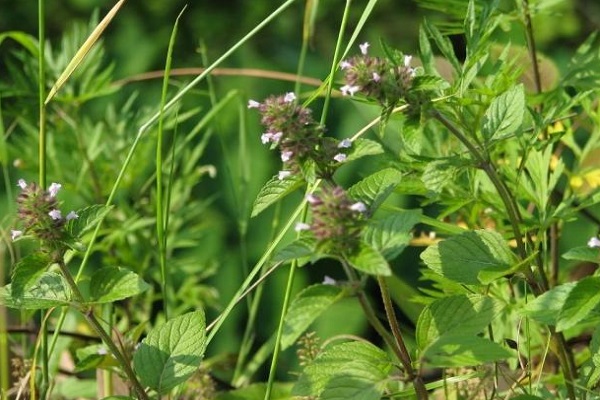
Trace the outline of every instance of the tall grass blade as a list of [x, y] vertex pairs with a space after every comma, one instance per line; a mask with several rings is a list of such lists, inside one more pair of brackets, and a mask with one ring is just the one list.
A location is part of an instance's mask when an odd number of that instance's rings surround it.
[[[106, 28], [115, 16], [126, 0], [120, 0], [109, 12], [102, 20], [93, 31], [76, 53], [63, 72], [59, 77], [45, 99], [44, 104], [48, 104], [51, 100], [73, 73], [80, 64], [91, 49], [98, 40]], [[44, 43], [40, 43], [40, 47], [42, 47]]]

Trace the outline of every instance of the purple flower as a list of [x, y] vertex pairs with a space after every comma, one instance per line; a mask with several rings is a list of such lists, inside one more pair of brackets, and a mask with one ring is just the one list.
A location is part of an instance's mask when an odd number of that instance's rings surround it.
[[372, 80], [375, 82], [379, 82], [381, 80], [381, 76], [376, 72], [373, 72], [372, 76]]
[[350, 210], [359, 212], [360, 213], [364, 213], [367, 209], [366, 205], [362, 202], [358, 201], [360, 202], [353, 203], [349, 208]]
[[368, 49], [370, 45], [368, 42], [366, 42], [364, 43], [359, 45], [361, 53], [364, 55], [367, 55]]
[[281, 139], [283, 135], [283, 132], [280, 131], [280, 132], [273, 133], [271, 137], [271, 141], [274, 143], [278, 143]]
[[260, 107], [260, 103], [254, 100], [249, 100], [247, 106], [249, 109], [254, 108], [258, 108]]
[[347, 138], [343, 140], [336, 146], [339, 148], [350, 148], [352, 144], [352, 141], [349, 139]]
[[11, 240], [13, 241], [17, 239], [18, 238], [23, 235], [23, 231], [19, 230], [11, 230]]
[[61, 211], [56, 209], [52, 209], [48, 214], [53, 220], [60, 220], [62, 217]]
[[593, 237], [591, 238], [590, 238], [587, 244], [589, 248], [600, 248], [600, 239], [597, 237]]
[[302, 222], [298, 222], [295, 226], [294, 230], [297, 232], [299, 232], [309, 230], [311, 229], [311, 226], [308, 224]]
[[61, 189], [62, 185], [58, 183], [52, 183], [48, 189], [48, 191], [50, 195], [50, 197], [56, 197], [57, 194], [60, 189]]
[[335, 161], [340, 162], [344, 162], [347, 158], [346, 154], [342, 153], [337, 153], [333, 158]]
[[336, 284], [336, 280], [326, 275], [325, 274], [322, 284], [327, 285], [334, 285]]
[[319, 198], [312, 194], [310, 194], [306, 196], [306, 198], [307, 202], [311, 204], [315, 204], [319, 202], [320, 201]]
[[261, 135], [261, 142], [264, 144], [266, 144], [273, 140], [273, 134], [268, 132]]
[[289, 92], [285, 94], [284, 98], [284, 102], [290, 103], [296, 100], [296, 96], [294, 92]]
[[72, 211], [71, 211], [67, 214], [66, 219], [68, 221], [74, 219], [80, 218], [79, 217], [79, 216], [76, 212]]
[[284, 162], [286, 162], [290, 160], [293, 155], [293, 152], [291, 151], [282, 151], [281, 156], [281, 160]]
[[283, 180], [291, 175], [291, 171], [283, 170], [278, 172], [278, 178], [279, 180]]
[[340, 62], [340, 69], [343, 70], [352, 67], [352, 64], [346, 60], [344, 60]]
[[17, 185], [18, 186], [23, 190], [26, 189], [27, 185], [26, 181], [23, 179], [19, 179]]
[[345, 96], [349, 95], [352, 96], [357, 92], [360, 90], [360, 86], [354, 85], [345, 85], [340, 88], [340, 89], [343, 95]]

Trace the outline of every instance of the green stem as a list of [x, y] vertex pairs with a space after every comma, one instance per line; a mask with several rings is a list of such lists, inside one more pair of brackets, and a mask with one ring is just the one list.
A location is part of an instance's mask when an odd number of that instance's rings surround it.
[[405, 370], [413, 384], [418, 400], [427, 400], [429, 397], [422, 378], [419, 373], [416, 372], [412, 365], [410, 354], [406, 346], [397, 320], [385, 278], [381, 276], [377, 276], [377, 281], [380, 289], [385, 310], [388, 321], [397, 346], [401, 361]]
[[[45, 0], [38, 0], [38, 85], [39, 119], [39, 140], [38, 147], [39, 177], [38, 179], [40, 187], [46, 188], [46, 123], [45, 90], [46, 79], [45, 64]], [[44, 317], [44, 312], [40, 310], [40, 317], [43, 322], [41, 326], [41, 356], [42, 382], [40, 390], [40, 398], [45, 399], [50, 380], [49, 373], [49, 355], [47, 326]]]
[[133, 387], [139, 399], [145, 400], [149, 399], [144, 389], [137, 378], [128, 360], [109, 335], [95, 316], [91, 306], [86, 306], [84, 299], [72, 275], [62, 260], [58, 260], [57, 263], [73, 294], [75, 306], [81, 313], [92, 328], [103, 341], [122, 368]]
[[[476, 148], [458, 128], [437, 110], [433, 110], [433, 116], [439, 121], [456, 137], [462, 142], [476, 159], [495, 187], [507, 210], [509, 219], [512, 226], [520, 257], [526, 259], [526, 250], [522, 235], [520, 231], [519, 224], [521, 220], [518, 210], [516, 202], [506, 186], [500, 178], [497, 172], [489, 160], [484, 157], [477, 147]], [[557, 332], [550, 326], [551, 335], [558, 349], [558, 355], [560, 364], [566, 376], [566, 386], [570, 400], [575, 400], [574, 384], [576, 377], [576, 369], [575, 364], [567, 346], [562, 332]], [[549, 288], [548, 279], [543, 268], [543, 265], [539, 265], [537, 269], [541, 280], [541, 284], [534, 277], [532, 271], [528, 268], [525, 269], [526, 278], [535, 295], [538, 296], [546, 292]]]
[[281, 351], [281, 341], [286, 314], [289, 304], [291, 301], [293, 284], [297, 267], [297, 262], [295, 259], [290, 265], [290, 269], [283, 303], [274, 347], [273, 355], [270, 367], [268, 380], [264, 399], [266, 400], [270, 399], [275, 378], [277, 365], [278, 365], [279, 355]]
[[339, 65], [339, 55], [344, 34], [348, 19], [351, 2], [351, 0], [346, 0], [346, 3], [339, 31], [335, 49], [331, 67], [328, 79], [327, 90], [324, 102], [322, 114], [321, 115], [320, 124], [324, 125], [328, 111], [333, 84], [333, 78], [337, 69]]

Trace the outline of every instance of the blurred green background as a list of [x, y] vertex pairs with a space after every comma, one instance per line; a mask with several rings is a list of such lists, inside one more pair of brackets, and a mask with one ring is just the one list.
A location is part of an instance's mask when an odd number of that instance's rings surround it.
[[[293, 90], [293, 82], [238, 76], [219, 76], [213, 82], [216, 93], [221, 97], [234, 88], [239, 91], [239, 101], [227, 106], [211, 126], [214, 131], [199, 165], [214, 168], [217, 177], [204, 177], [191, 188], [192, 196], [203, 209], [199, 211], [190, 233], [196, 246], [174, 254], [182, 261], [174, 270], [173, 289], [181, 307], [205, 306], [211, 321], [232, 296], [244, 277], [239, 235], [240, 215], [250, 207], [260, 188], [279, 168], [278, 156], [260, 145], [261, 128], [256, 113], [248, 113], [245, 151], [250, 156], [245, 165], [239, 157], [239, 110], [249, 98], [261, 100], [267, 96]], [[169, 39], [175, 18], [186, 4], [174, 51], [172, 68], [200, 67], [204, 65], [199, 49], [205, 45], [208, 61], [212, 62], [276, 8], [281, 2], [266, 1], [150, 0], [139, 2], [129, 0], [104, 34], [103, 44], [105, 51], [99, 61], [105, 67], [113, 65], [112, 82], [163, 68]], [[577, 46], [592, 32], [600, 29], [600, 3], [596, 0], [572, 0], [559, 2], [530, 2], [534, 4], [555, 4], [535, 17], [534, 26], [540, 51], [550, 57], [560, 69]], [[227, 60], [221, 67], [250, 68], [295, 73], [302, 40], [302, 21], [304, 2], [298, 1]], [[416, 53], [418, 46], [418, 27], [425, 15], [440, 21], [449, 19], [448, 15], [422, 7], [414, 1], [380, 0], [358, 40], [371, 42], [373, 53], [381, 53], [380, 40], [406, 53]], [[129, 83], [109, 95], [96, 98], [82, 106], [80, 113], [109, 120], [111, 106], [117, 116], [136, 92], [129, 109], [132, 116], [156, 110], [160, 99], [161, 78], [155, 80]], [[345, 1], [321, 1], [304, 74], [322, 80], [328, 72]], [[46, 8], [47, 38], [60, 53], [61, 37], [76, 24], [88, 25], [93, 15], [102, 17], [114, 3], [103, 0], [47, 1]], [[31, 108], [30, 125], [36, 127], [36, 96], [12, 91], [19, 85], [5, 59], [18, 66], [20, 48], [15, 42], [5, 41], [0, 46], [0, 95], [6, 108], [4, 125], [18, 120], [14, 108], [28, 103]], [[288, 269], [282, 269], [267, 281], [257, 327], [257, 343], [263, 343], [276, 328]], [[377, 110], [347, 101], [334, 101], [327, 123], [329, 135], [348, 137], [377, 114]], [[152, 196], [143, 190], [154, 166], [141, 155], [129, 173], [116, 204], [125, 215], [153, 211], [139, 206], [139, 196]], [[0, 33], [15, 30], [37, 35], [37, 2], [0, 0]], [[339, 331], [370, 335], [357, 307], [346, 301], [321, 320], [317, 328], [325, 337]], [[33, 180], [36, 176], [35, 148], [20, 139], [22, 124], [17, 124], [12, 132], [10, 174], [12, 182], [23, 176]], [[247, 240], [248, 261], [251, 267], [264, 251], [271, 235], [272, 210], [249, 222]], [[240, 305], [209, 349], [209, 355], [236, 351], [245, 323], [245, 306]], [[325, 275], [341, 277], [335, 265], [326, 262], [303, 270], [296, 282], [297, 289], [322, 280]], [[396, 261], [395, 271], [408, 282], [415, 282], [418, 275], [416, 253], [414, 249]], [[120, 238], [130, 245], [131, 254], [116, 254], [115, 259], [122, 263], [151, 258], [142, 252], [152, 247], [152, 238], [142, 235], [147, 244], [137, 249], [140, 241]], [[50, 166], [49, 179], [62, 179], [67, 189], [75, 189], [76, 171], [68, 171], [64, 163]], [[185, 98], [183, 110], [196, 107], [211, 108], [204, 83]], [[358, 164], [339, 172], [344, 184], [354, 182], [366, 175], [370, 165]], [[125, 148], [135, 135], [138, 121], [133, 116], [118, 136]], [[508, 27], [499, 35], [515, 44], [524, 43], [522, 31]], [[367, 1], [353, 1], [349, 29], [353, 29]], [[79, 194], [67, 195], [73, 207], [87, 205], [92, 197]], [[283, 203], [281, 214], [283, 219], [299, 199], [299, 194]], [[192, 77], [173, 79], [170, 95]], [[461, 55], [461, 36], [452, 36], [457, 52]], [[104, 141], [112, 141], [110, 124], [106, 123]], [[115, 170], [105, 169], [105, 181], [114, 180]], [[183, 132], [192, 128], [194, 121], [186, 121], [178, 129]], [[245, 175], [249, 180], [245, 188], [236, 187]], [[9, 214], [4, 219], [4, 228], [8, 230], [12, 220]], [[86, 134], [95, 124], [77, 126]], [[104, 202], [106, 192], [102, 191], [94, 200]], [[401, 205], [411, 205], [411, 199], [397, 199]], [[157, 271], [150, 266], [146, 275], [155, 276]], [[321, 104], [318, 100], [314, 105], [316, 115]], [[512, 7], [512, 2], [504, 1], [506, 7]], [[15, 165], [17, 158], [25, 163]]]

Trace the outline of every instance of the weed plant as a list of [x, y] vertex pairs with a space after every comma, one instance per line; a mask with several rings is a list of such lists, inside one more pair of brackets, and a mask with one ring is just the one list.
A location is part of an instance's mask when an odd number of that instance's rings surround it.
[[[125, 5], [121, 0], [99, 21], [67, 30], [59, 47], [44, 38], [44, 0], [39, 1], [39, 37], [16, 31], [0, 33], [0, 41], [18, 44], [4, 59], [6, 76], [1, 77], [0, 152], [4, 186], [3, 251], [5, 261], [0, 291], [0, 392], [3, 399], [103, 398], [108, 399], [428, 399], [595, 399], [600, 381], [600, 248], [598, 206], [600, 199], [600, 50], [595, 33], [576, 48], [562, 67], [536, 50], [535, 16], [551, 18], [555, 1], [420, 1], [427, 8], [444, 12], [446, 18], [421, 20], [416, 54], [410, 54], [383, 37], [377, 44], [364, 41], [377, 0], [359, 6], [348, 0], [339, 15], [338, 36], [326, 76], [303, 76], [312, 33], [318, 27], [319, 1], [306, 1], [297, 75], [261, 70], [258, 78], [279, 78], [289, 89], [264, 96], [236, 88], [223, 94], [216, 86], [220, 75], [248, 75], [250, 70], [224, 68], [229, 57], [254, 39], [257, 32], [286, 13], [295, 0], [285, 1], [212, 63], [201, 48], [202, 68], [184, 71], [173, 67], [179, 22], [186, 10], [174, 21], [170, 43], [155, 43], [166, 50], [162, 72], [115, 81], [114, 68], [106, 63], [101, 36]], [[121, 101], [133, 80], [162, 79], [160, 94], [143, 86]], [[520, 32], [525, 46], [506, 41], [506, 32]], [[151, 109], [141, 106], [140, 97], [156, 96]], [[233, 217], [218, 212], [221, 202], [229, 202]], [[449, 36], [462, 38], [465, 46], [457, 52]], [[256, 191], [253, 185], [267, 171], [269, 176]], [[215, 146], [224, 160], [215, 164]], [[272, 153], [279, 166], [265, 161]]]

